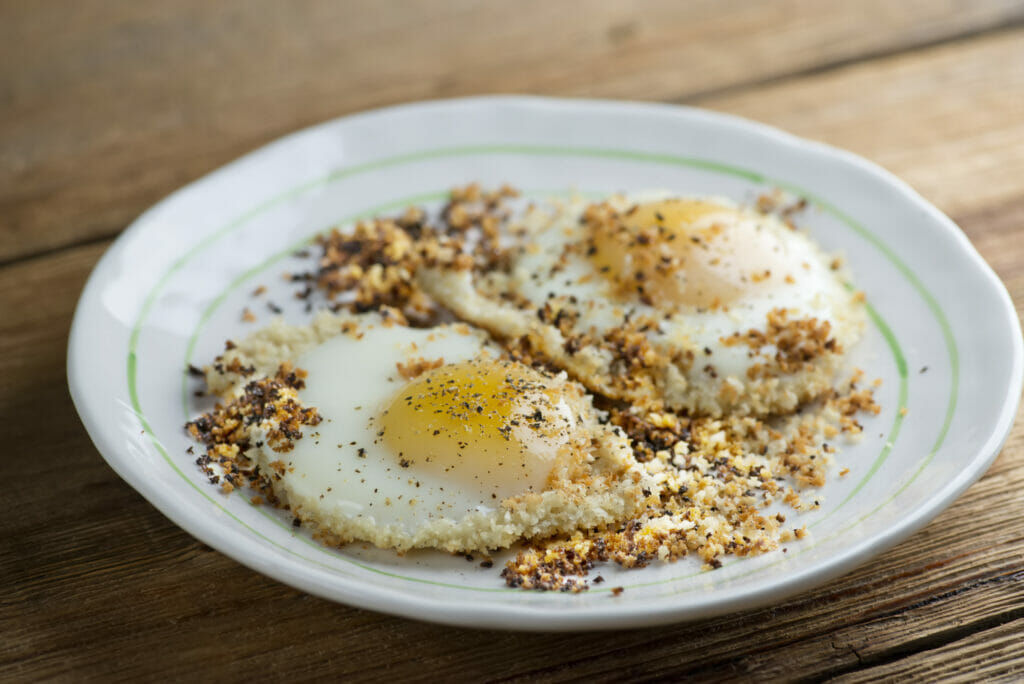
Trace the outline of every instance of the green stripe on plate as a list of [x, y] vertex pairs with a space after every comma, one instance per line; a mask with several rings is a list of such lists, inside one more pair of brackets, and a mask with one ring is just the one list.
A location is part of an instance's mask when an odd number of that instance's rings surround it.
[[[866, 517], [888, 504], [914, 481], [932, 459], [944, 440], [955, 412], [959, 378], [958, 354], [950, 326], [936, 300], [904, 262], [878, 237], [833, 205], [793, 184], [746, 169], [710, 160], [618, 149], [525, 145], [475, 145], [427, 150], [388, 158], [337, 170], [294, 187], [258, 204], [199, 242], [173, 263], [147, 295], [130, 335], [127, 362], [130, 402], [153, 445], [172, 469], [209, 502], [259, 538], [303, 560], [337, 572], [337, 568], [303, 556], [270, 539], [240, 520], [184, 474], [170, 457], [151, 429], [140, 404], [136, 382], [138, 341], [144, 323], [162, 290], [173, 275], [195, 256], [261, 214], [310, 190], [367, 172], [446, 157], [496, 155], [592, 157], [688, 167], [741, 178], [753, 183], [779, 187], [804, 197], [845, 224], [879, 250], [900, 272], [925, 301], [940, 326], [949, 352], [952, 376], [951, 393], [944, 421], [932, 449], [909, 480], [894, 494]], [[187, 346], [185, 367], [189, 362], [201, 329], [233, 289], [309, 241], [308, 236], [241, 274], [207, 306]], [[503, 592], [507, 589], [468, 587], [390, 573], [343, 556], [300, 535], [303, 542], [319, 551], [373, 573], [418, 583], [481, 592]], [[895, 336], [872, 306], [868, 311], [893, 353], [901, 375], [900, 406], [906, 406], [907, 388], [906, 362]], [[435, 192], [399, 199], [362, 211], [339, 222], [344, 223], [404, 205], [435, 200], [444, 194]], [[887, 445], [876, 459], [868, 473], [832, 514], [854, 497], [883, 465], [892, 449]], [[898, 410], [888, 442], [896, 440], [902, 418]], [[693, 575], [628, 586], [649, 586], [677, 581]], [[262, 513], [283, 529], [287, 529], [281, 520], [261, 509]], [[187, 396], [183, 390], [183, 407], [187, 418]], [[801, 553], [811, 550], [812, 545], [804, 548]]]

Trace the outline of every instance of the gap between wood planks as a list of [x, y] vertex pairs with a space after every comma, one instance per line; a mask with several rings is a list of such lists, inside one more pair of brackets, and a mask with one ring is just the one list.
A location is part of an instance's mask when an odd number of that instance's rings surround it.
[[1020, 661], [1020, 640], [1024, 630], [1024, 620], [1019, 619], [971, 635], [953, 643], [908, 656], [892, 663], [863, 669], [837, 678], [837, 682], [898, 681], [940, 681], [950, 683], [986, 681], [998, 678], [1019, 679], [1024, 672], [1024, 665]]
[[[868, 658], [858, 658], [857, 665], [821, 672], [820, 677], [835, 677], [865, 669], [894, 663], [910, 656], [953, 644], [978, 634], [1024, 618], [1024, 605], [1010, 611], [957, 626], [941, 632], [934, 633], [920, 639], [911, 640], [889, 650]], [[970, 586], [949, 593], [948, 596], [961, 594], [983, 584], [1024, 581], [1024, 569], [1010, 575], [1003, 575], [978, 581]], [[947, 596], [935, 597], [934, 601], [943, 600]], [[930, 600], [919, 605], [927, 605]]]
[[5, 261], [0, 259], [0, 270], [26, 262], [44, 259], [54, 256], [66, 251], [100, 245], [110, 246], [113, 242], [128, 226], [123, 227], [62, 245], [44, 248], [34, 252], [14, 257]]
[[[39, 595], [27, 595], [28, 587], [2, 600], [3, 611], [15, 626], [4, 634], [52, 637], [54, 641], [24, 639], [20, 672], [28, 672], [27, 663], [47, 664], [59, 672], [86, 656], [75, 649], [90, 645], [95, 652], [102, 636], [126, 639], [126, 643], [154, 647], [160, 637], [172, 638], [177, 629], [207, 629], [211, 643], [217, 639], [212, 629], [228, 623], [224, 613], [264, 598], [283, 611], [293, 632], [313, 639], [313, 644], [300, 643], [295, 637], [283, 644], [289, 652], [313, 657], [339, 643], [326, 633], [343, 631], [360, 646], [352, 666], [368, 667], [383, 654], [382, 642], [397, 647], [407, 641], [443, 649], [452, 635], [468, 634], [465, 641], [479, 671], [509, 656], [504, 647], [520, 647], [537, 672], [568, 677], [585, 670], [591, 659], [597, 672], [614, 673], [616, 647], [626, 663], [645, 668], [634, 649], [649, 650], [652, 661], [648, 672], [668, 676], [680, 670], [688, 637], [709, 650], [726, 671], [731, 658], [728, 643], [755, 643], [758, 624], [799, 636], [770, 644], [762, 653], [747, 653], [744, 665], [765, 672], [785, 672], [795, 658], [804, 657], [806, 678], [825, 676], [825, 671], [813, 669], [813, 659], [826, 645], [840, 652], [830, 675], [890, 675], [952, 671], [960, 654], [992, 633], [1005, 639], [1019, 623], [1021, 604], [1019, 561], [1007, 554], [1022, 547], [1019, 537], [987, 537], [1003, 546], [1006, 553], [990, 557], [988, 565], [977, 565], [968, 552], [945, 557], [937, 546], [935, 530], [927, 528], [905, 543], [904, 554], [894, 554], [890, 564], [910, 563], [923, 552], [930, 558], [940, 556], [939, 567], [928, 563], [908, 578], [890, 569], [866, 568], [776, 609], [725, 617], [696, 625], [681, 625], [621, 636], [553, 637], [481, 636], [466, 630], [439, 628], [322, 604], [255, 575], [217, 554], [200, 553], [201, 546], [172, 525], [109, 472], [92, 449], [73, 415], [68, 415], [51, 435], [51, 453], [41, 452], [38, 467], [63, 468], [48, 501], [62, 500], [72, 508], [61, 512], [58, 522], [67, 525], [66, 531], [28, 528], [29, 510], [46, 513], [36, 486], [33, 496], [21, 502], [26, 515], [10, 517], [7, 523], [25, 531], [17, 549], [38, 583], [31, 589]], [[28, 308], [40, 293], [52, 299], [44, 311], [30, 314], [15, 312], [19, 322], [38, 329], [14, 331], [5, 354], [3, 383], [15, 382], [32, 409], [49, 410], [67, 391], [54, 385], [35, 395], [26, 392], [42, 380], [48, 383], [62, 383], [63, 340], [76, 291], [109, 239], [105, 236], [87, 239], [75, 254], [65, 245], [12, 267], [20, 273], [34, 272], [30, 282], [7, 280], [8, 287], [26, 286], [37, 291], [15, 301]], [[1019, 306], [1024, 300], [1024, 244], [1019, 240], [1023, 200], [1019, 193], [1016, 200], [973, 206], [954, 212], [977, 245], [1005, 279]], [[1018, 483], [1022, 442], [1017, 428], [1000, 461], [954, 505], [957, 516], [982, 516], [994, 493], [1012, 491], [1002, 478]], [[74, 603], [102, 609], [111, 599], [111, 585], [122, 584], [138, 593], [142, 608], [157, 607], [159, 620], [145, 621], [127, 607], [106, 607], [107, 616], [94, 625]], [[91, 625], [101, 637], [83, 633], [76, 638], [56, 634], [57, 625], [41, 628], [41, 616], [15, 621], [14, 601], [33, 613], [47, 609], [79, 626]], [[189, 593], [174, 587], [165, 570], [175, 559], [186, 577], [200, 581], [199, 594], [212, 602], [199, 608], [166, 605], [159, 593], [188, 604]], [[259, 586], [252, 597], [219, 598], [215, 578], [223, 576]], [[895, 577], [906, 607], [873, 601]], [[75, 503], [55, 494], [62, 492], [68, 495], [113, 496], [101, 506], [96, 500], [75, 512]], [[454, 677], [461, 663], [421, 651]], [[102, 545], [113, 535], [126, 548], [108, 559]], [[750, 107], [754, 96], [745, 91], [722, 99]], [[960, 537], [981, 528], [968, 521], [957, 539], [975, 554], [980, 550]], [[552, 661], [583, 650], [588, 657], [551, 667]], [[134, 672], [145, 671], [149, 652], [135, 655]], [[974, 604], [975, 611], [965, 624], [949, 627], [965, 615], [964, 604]], [[47, 272], [57, 259], [67, 266], [58, 279]], [[208, 654], [193, 641], [182, 657]], [[288, 635], [272, 625], [260, 625], [262, 635]], [[844, 631], [840, 609], [849, 610], [854, 624]], [[877, 637], [884, 642], [874, 651], [859, 640]], [[704, 630], [720, 634], [720, 639], [700, 641]], [[274, 664], [250, 651], [249, 661]], [[37, 447], [30, 439], [15, 440], [15, 445]], [[90, 512], [98, 514], [90, 528], [84, 519]], [[27, 410], [14, 416], [29, 419], [37, 413]], [[319, 617], [312, 626], [304, 620], [310, 613]], [[545, 640], [564, 646], [545, 650]], [[901, 641], [914, 630], [923, 636]], [[945, 589], [933, 597], [938, 580]], [[300, 664], [286, 653], [284, 663]], [[783, 91], [794, 84], [778, 83]], [[31, 347], [18, 349], [17, 340]], [[162, 624], [173, 619], [182, 625]], [[361, 643], [361, 634], [373, 643]], [[295, 610], [296, 602], [308, 609]], [[43, 526], [45, 517], [33, 521]]]
[[[158, 146], [142, 145], [140, 151], [148, 165], [179, 168], [177, 174], [165, 171], [153, 174], [141, 169], [124, 169], [124, 174], [135, 178], [127, 188], [115, 194], [109, 192], [80, 217], [64, 209], [50, 211], [52, 221], [93, 223], [92, 237], [61, 243], [59, 235], [46, 239], [57, 241], [49, 247], [41, 247], [47, 240], [39, 240], [38, 248], [19, 255], [16, 249], [0, 249], [0, 254], [12, 254], [0, 261], [0, 267], [31, 256], [116, 235], [128, 220], [175, 187], [280, 134], [312, 122], [298, 119], [284, 111], [279, 117], [269, 116], [270, 124], [250, 125], [247, 133], [220, 138], [225, 141], [209, 147], [189, 162]], [[725, 88], [699, 90], [699, 82], [695, 82], [698, 90], [676, 100], [731, 110], [730, 103], [741, 94], [753, 91], [770, 94], [776, 86], [784, 88], [792, 83], [835, 73], [856, 65], [876, 69], [898, 58], [914, 55], [927, 62], [936, 51], [953, 46], [973, 51], [991, 41], [1012, 35], [1024, 26], [1024, 15], [1008, 12], [996, 14], [986, 20], [976, 18], [958, 34], [942, 30], [920, 31], [920, 35], [906, 34], [907, 43], [879, 47], [868, 43], [862, 47], [868, 51], [861, 55], [851, 56], [835, 50], [835, 56], [819, 65], [801, 68], [801, 59], [789, 59], [796, 71], [743, 80]], [[541, 87], [538, 92], [566, 92], [573, 95], [607, 94], [592, 78], [585, 82]], [[639, 85], [620, 94], [627, 96], [649, 96], [658, 99], [673, 98], [662, 83]], [[12, 222], [35, 211], [33, 204], [42, 206], [44, 195], [32, 200], [8, 200]], [[81, 190], [87, 194], [75, 200], [72, 195], [79, 190], [60, 188], [59, 200], [90, 203], [89, 194], [96, 190]], [[788, 116], [767, 122], [788, 128], [796, 133], [814, 135], [815, 131], [805, 131], [799, 126], [788, 126]], [[37, 216], [27, 222], [45, 231], [45, 219]], [[114, 164], [129, 164], [123, 153], [111, 156]], [[757, 111], [750, 112], [738, 104], [738, 112], [758, 119]], [[470, 94], [474, 88], [454, 90], [451, 94]], [[1004, 60], [994, 59], [995, 68], [1007, 68]], [[842, 145], [845, 141], [841, 137], [828, 141]], [[290, 123], [281, 124], [284, 116], [291, 116]], [[14, 215], [12, 210], [20, 205], [19, 214]], [[1024, 33], [1016, 39], [1024, 41]], [[884, 91], [884, 77], [880, 84]]]
[[[91, 627], [110, 638], [124, 638], [122, 619], [141, 633], [129, 641], [147, 649], [170, 633], [152, 620], [132, 616], [136, 607], [197, 625], [197, 618], [210, 617], [209, 629], [220, 628], [240, 597], [218, 596], [214, 576], [258, 588], [244, 602], [268, 600], [291, 626], [308, 617], [312, 625], [353, 626], [377, 643], [385, 633], [416, 637], [409, 641], [437, 647], [455, 634], [466, 640], [469, 663], [432, 659], [435, 665], [453, 674], [468, 667], [483, 672], [506, 651], [522, 653], [522, 662], [509, 671], [520, 677], [611, 673], [622, 663], [646, 674], [667, 676], [687, 668], [713, 675], [735, 666], [747, 672], [814, 677], [900, 659], [912, 642], [933, 650], [945, 639], [958, 639], [973, 626], [984, 628], [1011, 618], [1022, 608], [1019, 574], [1020, 527], [1000, 532], [984, 523], [986, 512], [1010, 505], [1022, 485], [1020, 463], [1024, 426], [1016, 428], [999, 463], [940, 519], [882, 559], [826, 586], [773, 608], [686, 625], [614, 635], [492, 635], [428, 626], [315, 602], [296, 612], [297, 593], [255, 575], [218, 554], [199, 553], [201, 546], [167, 521], [116, 478], [88, 446], [80, 427], [70, 414], [50, 430], [58, 455], [22, 439], [39, 457], [18, 466], [38, 486], [13, 494], [12, 505], [25, 513], [2, 525], [16, 543], [0, 561], [7, 568], [0, 576], [22, 577], [2, 612], [18, 626], [16, 632], [41, 636], [42, 622], [59, 616], [61, 624]], [[9, 271], [0, 278], [59, 295], [45, 311], [19, 314], [22, 320], [51, 321], [50, 330], [8, 322], [30, 335], [22, 341], [35, 350], [30, 363], [16, 344], [3, 355], [10, 363], [3, 376], [20, 375], [48, 388], [43, 394], [19, 393], [28, 404], [14, 420], [38, 423], [61, 392], [63, 335], [74, 302], [63, 294], [74, 290], [101, 251], [101, 244], [16, 267], [29, 281]], [[18, 640], [19, 650], [29, 661], [55, 668], [66, 667], [75, 644], [96, 644], [84, 635], [72, 642], [49, 630], [46, 645]], [[105, 602], [113, 585], [144, 594], [135, 608], [112, 609], [102, 624], [91, 623], [87, 608]], [[173, 597], [178, 580], [203, 588], [203, 604], [184, 608]], [[288, 647], [309, 656], [331, 647], [332, 640], [327, 632]], [[994, 234], [1013, 239], [1009, 220], [1003, 225], [986, 214], [966, 221], [983, 220]], [[39, 499], [40, 486], [67, 505], [57, 515]], [[381, 654], [371, 645], [351, 666], [363, 667]], [[116, 535], [121, 552], [111, 558], [102, 541]], [[760, 652], [749, 652], [764, 628], [772, 631]], [[820, 661], [823, 648], [832, 656], [825, 669]], [[18, 606], [37, 616], [15, 615]], [[254, 651], [247, 658], [269, 664]], [[900, 598], [884, 596], [891, 585]], [[696, 653], [683, 647], [693, 641]], [[187, 651], [190, 639], [178, 642]], [[552, 658], [564, 659], [552, 668]], [[967, 623], [951, 628], [957, 619]]]
[[993, 27], [982, 27], [957, 34], [938, 37], [934, 39], [865, 53], [859, 56], [844, 58], [787, 73], [770, 76], [761, 79], [733, 84], [719, 88], [714, 88], [683, 94], [665, 101], [681, 105], [700, 106], [704, 102], [726, 97], [756, 89], [791, 83], [806, 78], [823, 75], [857, 65], [869, 65], [874, 62], [884, 61], [914, 53], [944, 47], [970, 43], [980, 38], [990, 38], [1005, 34], [1013, 34], [1024, 27], [1024, 16]]

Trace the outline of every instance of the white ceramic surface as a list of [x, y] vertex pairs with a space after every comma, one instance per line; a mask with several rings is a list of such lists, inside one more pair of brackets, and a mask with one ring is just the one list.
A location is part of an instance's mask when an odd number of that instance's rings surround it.
[[[199, 539], [251, 568], [319, 596], [375, 610], [452, 624], [530, 630], [619, 628], [696, 618], [772, 603], [838, 576], [909, 536], [952, 502], [994, 459], [1015, 417], [1023, 376], [1020, 326], [1006, 290], [955, 224], [893, 176], [858, 157], [733, 117], [674, 106], [518, 97], [492, 97], [413, 104], [342, 118], [283, 138], [185, 187], [146, 212], [111, 247], [93, 271], [76, 310], [68, 355], [69, 384], [77, 410], [101, 454], [120, 475], [168, 517]], [[399, 556], [353, 546], [341, 552], [321, 547], [279, 513], [218, 492], [195, 467], [182, 424], [202, 409], [184, 372], [187, 363], [206, 364], [226, 340], [256, 328], [239, 317], [244, 306], [268, 322], [267, 298], [285, 307], [287, 320], [306, 320], [280, 274], [296, 264], [292, 252], [316, 233], [358, 217], [417, 203], [436, 206], [448, 187], [474, 180], [489, 186], [508, 181], [533, 195], [666, 188], [751, 200], [766, 189], [782, 188], [811, 200], [801, 222], [826, 248], [842, 250], [875, 313], [866, 341], [854, 351], [854, 362], [885, 382], [878, 393], [883, 413], [865, 422], [866, 438], [837, 457], [852, 473], [825, 486], [821, 510], [789, 519], [810, 526], [811, 537], [761, 557], [731, 560], [711, 573], [688, 561], [630, 571], [602, 568], [606, 582], [578, 595], [506, 590], [498, 576], [501, 556], [489, 571], [461, 558], [426, 552]], [[249, 295], [259, 283], [270, 289], [259, 301]]]

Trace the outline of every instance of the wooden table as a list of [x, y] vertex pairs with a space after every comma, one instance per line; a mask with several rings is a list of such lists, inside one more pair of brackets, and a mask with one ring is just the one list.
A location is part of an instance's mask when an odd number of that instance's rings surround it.
[[96, 0], [0, 3], [0, 414], [10, 449], [2, 462], [5, 514], [0, 520], [0, 678], [34, 680], [47, 677], [308, 678], [330, 674], [360, 679], [655, 677], [840, 679], [1024, 677], [1024, 421], [987, 474], [932, 524], [893, 551], [835, 582], [776, 606], [692, 624], [606, 634], [508, 634], [441, 627], [357, 610], [315, 599], [252, 572], [201, 544], [173, 525], [116, 476], [92, 446], [71, 405], [65, 383], [65, 350], [72, 311], [90, 269], [112, 240], [143, 209], [177, 187], [290, 130], [347, 113], [394, 102], [486, 92], [524, 92], [668, 101], [736, 113], [856, 151], [902, 176], [959, 223], [1020, 303], [1024, 301], [1024, 5], [1018, 0], [696, 2], [418, 2], [249, 0], [109, 3]]

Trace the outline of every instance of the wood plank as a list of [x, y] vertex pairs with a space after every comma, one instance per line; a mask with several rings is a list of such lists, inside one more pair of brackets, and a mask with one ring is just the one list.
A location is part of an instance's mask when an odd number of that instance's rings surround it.
[[[1002, 456], [988, 474], [930, 526], [882, 558], [822, 588], [773, 607], [697, 623], [612, 634], [510, 634], [446, 628], [356, 610], [311, 598], [252, 572], [200, 544], [166, 520], [113, 473], [95, 452], [71, 410], [64, 383], [63, 356], [75, 296], [105, 245], [91, 245], [0, 268], [0, 286], [11, 314], [0, 320], [0, 410], [24, 458], [6, 459], [3, 468], [10, 483], [5, 500], [18, 515], [0, 517], [0, 585], [0, 678], [41, 678], [54, 676], [133, 677], [149, 675], [238, 677], [251, 671], [280, 676], [402, 677], [562, 679], [618, 676], [740, 678], [755, 676], [818, 677], [880, 663], [924, 647], [935, 649], [969, 631], [1017, 616], [1024, 608], [1024, 520], [1017, 513], [1024, 480], [1024, 424], [1019, 421]], [[985, 235], [984, 254], [994, 256], [1019, 234], [1013, 228], [1019, 205], [961, 218], [967, 231]], [[1024, 300], [1024, 259], [1003, 265], [1017, 301]]]
[[[840, 624], [874, 626], [880, 635], [897, 626], [895, 643], [902, 648], [908, 636], [1022, 608], [1022, 587], [989, 574], [979, 580], [978, 569], [1007, 564], [1010, 558], [987, 555], [970, 564], [961, 560], [977, 549], [951, 548], [942, 536], [922, 545], [918, 540], [903, 554], [795, 602], [770, 609], [688, 626], [609, 635], [513, 635], [440, 628], [343, 608], [303, 596], [245, 570], [217, 554], [207, 553], [127, 491], [93, 492], [110, 498], [103, 511], [90, 506], [53, 521], [64, 528], [64, 535], [37, 535], [26, 542], [48, 550], [33, 552], [40, 574], [17, 578], [26, 591], [5, 606], [7, 647], [18, 661], [0, 663], [0, 671], [16, 675], [15, 665], [36, 677], [64, 673], [137, 676], [171, 666], [167, 673], [184, 676], [256, 669], [270, 673], [325, 673], [329, 667], [337, 674], [357, 677], [385, 661], [395, 673], [431, 672], [433, 676], [491, 676], [498, 674], [557, 679], [625, 672], [638, 676], [753, 674], [823, 674], [835, 667], [861, 663], [865, 647], [817, 638]], [[753, 642], [776, 656], [730, 662], [733, 657], [747, 652]], [[955, 587], [955, 594], [943, 600], [916, 605], [935, 588]], [[252, 635], [231, 646], [226, 660], [220, 634]], [[103, 643], [119, 643], [116, 660], [107, 660]], [[794, 643], [810, 638], [812, 647], [794, 657]], [[1015, 548], [996, 542], [1017, 563], [1020, 537]], [[119, 540], [115, 558], [103, 543], [113, 537]], [[907, 574], [916, 575], [917, 585], [909, 591], [903, 586]], [[970, 517], [955, 508], [946, 517], [958, 520]], [[280, 650], [267, 652], [265, 643], [279, 644]], [[73, 513], [94, 522], [72, 522]], [[131, 603], [118, 603], [117, 596], [132, 596]]]
[[[970, 34], [1024, 20], [1024, 6], [1014, 0], [908, 0], [895, 5], [884, 0], [826, 5], [812, 0], [776, 0], [760, 3], [656, 0], [638, 12], [631, 5], [603, 0], [567, 3], [526, 0], [515, 3], [414, 1], [386, 7], [371, 0], [345, 3], [310, 1], [283, 6], [269, 0], [106, 3], [96, 0], [23, 4], [9, 1], [0, 8], [0, 204], [3, 216], [0, 262], [116, 233], [150, 204], [186, 182], [287, 131], [349, 112], [400, 101], [488, 92], [525, 92], [648, 99], [680, 99], [708, 90], [751, 83]], [[1007, 113], [1005, 103], [993, 101], [967, 120], [979, 127], [973, 137], [990, 136], [989, 146], [998, 144]], [[1006, 77], [1007, 64], [978, 55], [994, 80]], [[783, 118], [778, 122], [802, 130], [802, 121]], [[980, 67], [970, 60], [963, 69], [973, 75]], [[907, 105], [918, 112], [920, 100]]]
[[[1013, 642], [1024, 613], [1024, 523], [1017, 514], [1024, 477], [1024, 428], [1019, 421], [1003, 453], [983, 479], [932, 524], [886, 556], [829, 585], [775, 607], [687, 625], [606, 635], [521, 635], [443, 628], [351, 609], [308, 597], [249, 571], [200, 544], [171, 524], [115, 476], [91, 446], [70, 406], [64, 379], [64, 352], [72, 308], [88, 271], [106, 245], [98, 243], [0, 268], [0, 413], [17, 449], [3, 464], [9, 514], [0, 524], [0, 679], [166, 675], [239, 678], [255, 671], [281, 676], [340, 674], [353, 679], [502, 677], [559, 680], [587, 677], [735, 678], [855, 676], [949, 678], [972, 673], [963, 663], [993, 676], [1012, 678], [1024, 664]], [[944, 47], [801, 79], [812, 96], [789, 82], [707, 100], [717, 107], [746, 112], [762, 102], [776, 122], [794, 120], [818, 137], [854, 135], [854, 126], [889, 139], [882, 147], [907, 166], [900, 172], [951, 212], [1007, 284], [1019, 310], [1024, 302], [1024, 187], [998, 183], [995, 168], [1017, 169], [1019, 145], [990, 146], [972, 137], [975, 130], [1012, 131], [1019, 107], [998, 97], [999, 92], [1022, 92], [1015, 77], [1017, 53], [1006, 32], [961, 43], [962, 61]], [[940, 105], [920, 123], [948, 153], [933, 156], [927, 135], [879, 133], [889, 122], [863, 107], [864, 93], [843, 94], [873, 81], [884, 86], [878, 100], [893, 116], [938, 99]], [[967, 99], [993, 104], [976, 130], [959, 123], [971, 113], [943, 90], [952, 85]], [[818, 121], [785, 101], [794, 98], [803, 102], [846, 102], [848, 121], [838, 105]], [[1009, 80], [989, 79], [975, 71], [985, 59], [1000, 60]], [[933, 83], [902, 102], [898, 92], [930, 79]], [[940, 135], [969, 137], [961, 149]], [[876, 145], [862, 130], [859, 145]]]
[[1009, 31], [876, 61], [857, 64], [821, 74], [696, 102], [701, 105], [775, 124], [791, 132], [857, 152], [893, 171], [947, 213], [977, 212], [1021, 196], [1024, 169], [1024, 69], [1024, 32]]
[[1021, 638], [1024, 633], [1024, 619], [1018, 619], [968, 636], [963, 639], [935, 649], [915, 654], [896, 662], [866, 669], [837, 678], [835, 682], [907, 681], [941, 681], [949, 684], [985, 681], [1019, 681], [1024, 678], [1024, 664], [1020, 657]]
[[[891, 569], [871, 580], [892, 584], [874, 587], [869, 595], [843, 596], [841, 615], [833, 615], [833, 622], [821, 623], [821, 634], [803, 633], [798, 641], [777, 648], [743, 656], [736, 665], [744, 671], [765, 679], [816, 677], [889, 659], [893, 653], [902, 654], [946, 642], [1002, 616], [1024, 614], [1024, 561], [1020, 560], [1024, 542], [1024, 525], [1007, 525], [1024, 482], [1024, 461], [1015, 450], [1017, 465], [1011, 474], [987, 476], [953, 507], [908, 544], [911, 548], [897, 548]], [[922, 544], [932, 549], [931, 564], [918, 565]], [[997, 533], [982, 532], [982, 528], [994, 525], [1004, 528]], [[1000, 513], [992, 514], [989, 506], [1004, 507]]]

